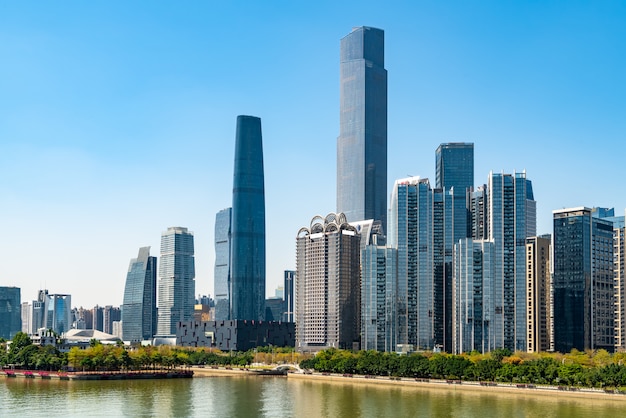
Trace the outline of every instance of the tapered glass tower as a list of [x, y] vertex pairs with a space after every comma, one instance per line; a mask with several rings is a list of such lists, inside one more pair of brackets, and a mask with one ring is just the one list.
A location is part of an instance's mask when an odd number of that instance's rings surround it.
[[265, 240], [265, 218], [264, 175], [261, 124], [261, 118], [250, 116], [238, 116], [237, 121], [233, 189], [231, 247], [231, 320], [265, 320], [265, 271], [266, 263]]
[[340, 55], [340, 131], [337, 143], [337, 212], [346, 214], [348, 222], [370, 219], [379, 220], [386, 229], [387, 193], [387, 72], [384, 67], [384, 31], [369, 27], [357, 27], [341, 40]]
[[157, 262], [156, 257], [150, 256], [150, 247], [141, 247], [139, 251], [138, 257], [131, 259], [127, 275], [121, 317], [123, 325], [123, 340], [130, 341], [139, 341], [151, 339], [156, 331], [157, 318], [156, 299], [156, 288]]

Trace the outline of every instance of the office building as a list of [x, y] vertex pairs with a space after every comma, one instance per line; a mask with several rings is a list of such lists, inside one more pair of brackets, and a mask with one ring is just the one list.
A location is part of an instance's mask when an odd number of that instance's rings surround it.
[[387, 200], [387, 72], [384, 67], [384, 34], [382, 30], [370, 27], [358, 27], [341, 39], [340, 54], [340, 128], [337, 144], [337, 213], [344, 213], [349, 222], [372, 219], [381, 221], [386, 230]]
[[612, 352], [615, 346], [614, 295], [613, 221], [598, 217], [602, 212], [587, 207], [553, 210], [553, 278], [554, 300], [554, 347], [557, 352], [569, 352], [573, 347], [581, 351], [588, 349], [605, 349]]
[[10, 287], [0, 286], [0, 337], [9, 340], [13, 338], [16, 334], [22, 330], [21, 309], [21, 290], [17, 287]]
[[282, 318], [285, 310], [284, 305], [284, 299], [276, 297], [272, 297], [274, 298], [269, 298], [265, 300], [266, 311], [265, 314], [265, 321], [271, 322], [273, 321], [278, 322], [282, 321]]
[[301, 351], [317, 351], [331, 347], [346, 349], [358, 348], [360, 327], [360, 237], [355, 227], [348, 223], [344, 214], [331, 213], [324, 218], [317, 216], [312, 219], [310, 226], [301, 228], [298, 232], [296, 240], [295, 311], [296, 327], [296, 348]]
[[216, 216], [214, 239], [215, 245], [214, 289], [215, 293], [215, 320], [221, 321], [230, 319], [230, 292], [231, 242], [232, 208], [227, 208], [218, 212]]
[[291, 270], [284, 270], [284, 284], [283, 288], [284, 298], [285, 303], [284, 304], [285, 310], [282, 321], [287, 322], [294, 322], [294, 287], [295, 271]]
[[67, 294], [47, 294], [47, 290], [45, 296], [45, 313], [44, 322], [46, 330], [51, 330], [60, 335], [62, 335], [70, 330], [73, 322], [71, 310], [71, 295]]
[[467, 192], [466, 202], [468, 210], [468, 229], [469, 237], [475, 240], [481, 240], [488, 239], [488, 224], [487, 185], [483, 185], [476, 188], [470, 188]]
[[157, 258], [150, 255], [150, 247], [141, 247], [136, 258], [131, 259], [127, 274], [121, 316], [123, 327], [122, 339], [126, 341], [140, 341], [152, 339], [156, 331], [157, 319], [156, 294], [157, 278]]
[[499, 340], [496, 346], [515, 350], [525, 351], [527, 326], [526, 313], [526, 238], [536, 235], [536, 208], [531, 181], [526, 178], [526, 173], [500, 174], [491, 172], [488, 177], [487, 194], [488, 238], [494, 242], [495, 270], [494, 296], [495, 314], [491, 324], [493, 335]]
[[527, 274], [526, 279], [527, 341], [527, 352], [543, 352], [551, 350], [551, 337], [552, 333], [551, 326], [551, 288], [550, 265], [551, 235], [536, 237], [529, 237], [526, 241], [526, 270]]
[[157, 336], [170, 337], [175, 336], [178, 322], [192, 320], [195, 302], [195, 279], [194, 236], [187, 228], [179, 227], [170, 227], [161, 235], [161, 247], [159, 264], [158, 309]]
[[436, 149], [436, 188], [448, 191], [453, 189], [454, 193], [454, 243], [460, 239], [470, 237], [471, 233], [468, 227], [468, 214], [466, 202], [466, 191], [474, 186], [474, 143], [443, 143]]
[[264, 175], [261, 124], [261, 118], [250, 116], [238, 116], [237, 123], [233, 187], [231, 246], [231, 305], [230, 320], [263, 320], [265, 316], [266, 249], [265, 238], [265, 216]]

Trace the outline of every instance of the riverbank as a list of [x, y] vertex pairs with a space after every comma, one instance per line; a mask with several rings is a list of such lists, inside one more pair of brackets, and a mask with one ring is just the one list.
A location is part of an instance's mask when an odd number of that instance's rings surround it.
[[40, 371], [18, 370], [1, 370], [0, 375], [6, 378], [16, 378], [58, 380], [126, 380], [149, 379], [162, 379], [185, 378], [193, 378], [194, 372], [190, 370], [160, 371], [106, 372], [52, 372]]
[[[411, 387], [416, 388], [448, 391], [487, 393], [501, 393], [528, 396], [608, 400], [626, 403], [626, 394], [606, 391], [600, 389], [569, 387], [562, 386], [558, 387], [552, 386], [468, 381], [428, 379], [415, 379], [379, 376], [346, 375], [323, 373], [306, 374], [302, 373], [288, 373], [286, 378], [301, 381], [308, 381], [345, 384]], [[241, 376], [255, 376], [256, 374], [247, 369], [199, 368], [193, 368], [196, 377]]]

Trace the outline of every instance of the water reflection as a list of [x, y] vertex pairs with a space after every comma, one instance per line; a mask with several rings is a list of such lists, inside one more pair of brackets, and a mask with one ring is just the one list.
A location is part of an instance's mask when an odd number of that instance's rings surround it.
[[152, 416], [201, 417], [384, 417], [540, 417], [545, 418], [622, 416], [626, 406], [626, 400], [616, 401], [565, 398], [557, 396], [541, 397], [518, 393], [492, 393], [371, 385], [357, 385], [347, 382], [319, 382], [271, 377], [240, 376], [204, 378], [138, 381], [70, 382], [53, 380], [0, 378], [0, 416], [122, 416], [129, 417]]

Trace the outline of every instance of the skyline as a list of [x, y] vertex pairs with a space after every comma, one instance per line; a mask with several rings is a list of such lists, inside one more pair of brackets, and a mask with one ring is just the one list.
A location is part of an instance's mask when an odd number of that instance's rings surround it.
[[[255, 4], [203, 5], [197, 2], [184, 9], [159, 5], [147, 8], [119, 3], [113, 5], [39, 5], [34, 11], [23, 5], [0, 5], [0, 101], [0, 218], [8, 238], [1, 243], [0, 285], [21, 287], [22, 301], [35, 300], [40, 287], [56, 294], [70, 293], [75, 306], [121, 305], [128, 262], [141, 246], [159, 247], [160, 233], [173, 226], [188, 227], [196, 239], [196, 294], [213, 294], [214, 247], [213, 234], [216, 212], [231, 205], [236, 116], [247, 113], [263, 119], [267, 239], [267, 296], [282, 283], [284, 270], [295, 270], [295, 233], [313, 217], [336, 211], [336, 141], [339, 134], [339, 41], [355, 26], [369, 26], [385, 30], [385, 67], [388, 72], [388, 192], [396, 180], [411, 174], [435, 180], [435, 149], [443, 142], [473, 142], [475, 146], [475, 186], [486, 183], [489, 171], [510, 173], [526, 169], [537, 201], [537, 234], [552, 233], [552, 210], [583, 206], [612, 206], [620, 216], [626, 207], [619, 159], [625, 152], [626, 112], [626, 4], [573, 5], [563, 1], [512, 7], [495, 2], [431, 4], [398, 3], [383, 9], [371, 3], [346, 4], [320, 3], [314, 10], [280, 1], [274, 11]], [[177, 205], [178, 195], [187, 197]]]

